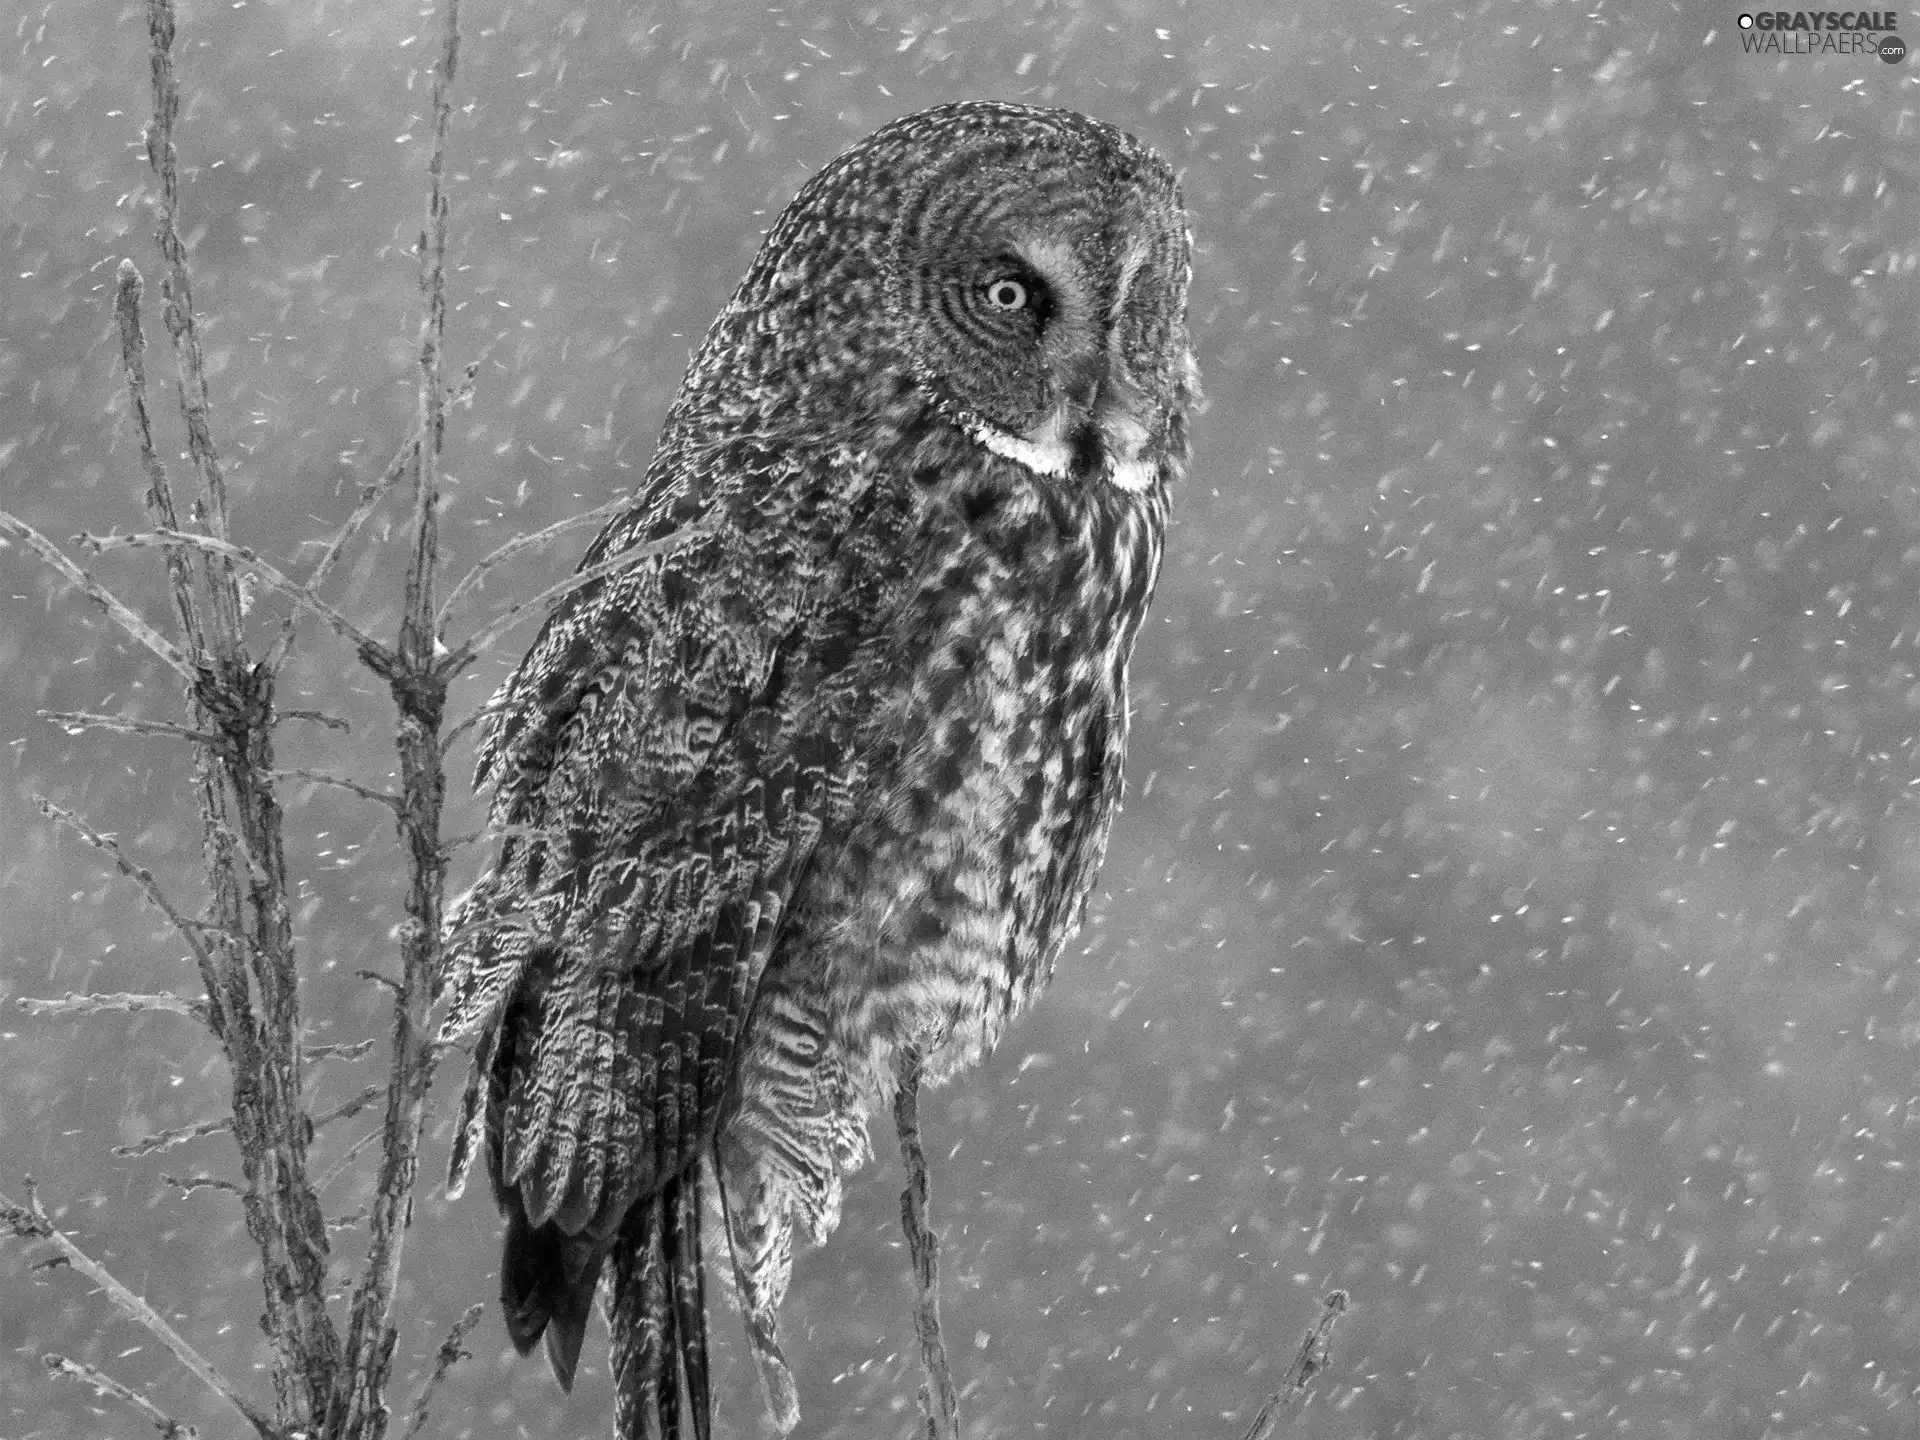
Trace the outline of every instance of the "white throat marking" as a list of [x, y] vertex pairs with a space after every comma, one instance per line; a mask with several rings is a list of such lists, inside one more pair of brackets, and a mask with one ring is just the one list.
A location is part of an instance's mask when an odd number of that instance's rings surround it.
[[984, 420], [970, 417], [966, 424], [969, 435], [994, 453], [1017, 462], [1036, 474], [1053, 478], [1066, 478], [1071, 467], [1071, 454], [1065, 440], [1049, 432], [1038, 441], [1012, 434]]
[[[965, 431], [991, 452], [1020, 464], [1037, 475], [1057, 479], [1068, 478], [1072, 468], [1072, 449], [1064, 435], [1065, 412], [1058, 412], [1037, 430], [1037, 439], [1014, 434], [976, 416], [966, 416]], [[1125, 493], [1140, 494], [1150, 489], [1157, 476], [1158, 462], [1142, 453], [1147, 439], [1145, 429], [1130, 418], [1110, 418], [1103, 426], [1106, 460], [1102, 479]]]

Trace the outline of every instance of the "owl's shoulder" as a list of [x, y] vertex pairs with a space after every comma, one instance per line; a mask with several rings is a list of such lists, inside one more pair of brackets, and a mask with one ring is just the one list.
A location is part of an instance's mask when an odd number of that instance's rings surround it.
[[[528, 822], [534, 799], [550, 810], [554, 780], [585, 756], [622, 756], [632, 765], [653, 754], [697, 757], [701, 733], [721, 729], [762, 704], [768, 684], [817, 684], [845, 669], [916, 563], [925, 476], [916, 477], [895, 446], [888, 454], [848, 441], [766, 434], [734, 437], [716, 445], [664, 445], [633, 503], [608, 523], [587, 549], [580, 568], [606, 570], [559, 601], [525, 656], [491, 701], [475, 781], [495, 788], [498, 820]], [[943, 448], [908, 454], [936, 466]]]

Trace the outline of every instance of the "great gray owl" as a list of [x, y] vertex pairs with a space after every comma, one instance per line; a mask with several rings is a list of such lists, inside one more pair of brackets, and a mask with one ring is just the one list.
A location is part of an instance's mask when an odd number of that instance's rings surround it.
[[709, 1433], [700, 1190], [708, 1185], [774, 1417], [786, 1429], [798, 1412], [773, 1331], [798, 1229], [817, 1243], [836, 1225], [843, 1177], [867, 1156], [866, 1112], [890, 1093], [898, 1054], [911, 1045], [934, 1083], [979, 1058], [1042, 985], [1080, 920], [1121, 792], [1129, 654], [1153, 588], [1198, 380], [1184, 319], [1191, 251], [1176, 178], [1163, 160], [1115, 127], [1068, 111], [966, 102], [892, 122], [817, 173], [786, 209], [694, 357], [635, 501], [588, 549], [587, 567], [645, 545], [639, 559], [569, 594], [491, 705], [475, 783], [494, 787], [491, 823], [513, 831], [452, 916], [446, 1038], [478, 1032], [452, 1186], [479, 1152], [507, 1223], [500, 1280], [509, 1334], [523, 1354], [542, 1338], [560, 1383], [569, 1386], [604, 1269], [619, 1435], [679, 1435], [683, 1398], [697, 1437]]

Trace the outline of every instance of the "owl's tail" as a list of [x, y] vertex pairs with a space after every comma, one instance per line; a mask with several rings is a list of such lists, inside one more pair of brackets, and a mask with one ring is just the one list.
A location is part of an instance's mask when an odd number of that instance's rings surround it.
[[704, 1279], [701, 1256], [699, 1173], [697, 1165], [630, 1210], [613, 1247], [610, 1311], [611, 1361], [616, 1390], [614, 1433], [618, 1440], [680, 1440], [682, 1397], [691, 1423], [692, 1440], [710, 1440], [711, 1426]]
[[606, 1250], [588, 1237], [569, 1237], [552, 1224], [530, 1227], [518, 1204], [508, 1207], [508, 1224], [500, 1270], [503, 1313], [509, 1335], [520, 1355], [527, 1355], [544, 1336], [549, 1363], [561, 1388], [570, 1392]]

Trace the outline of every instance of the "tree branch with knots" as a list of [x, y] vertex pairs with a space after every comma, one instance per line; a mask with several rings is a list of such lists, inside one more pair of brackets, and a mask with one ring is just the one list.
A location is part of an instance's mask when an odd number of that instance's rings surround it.
[[[0, 532], [80, 591], [179, 680], [187, 698], [182, 722], [66, 710], [47, 717], [62, 727], [185, 740], [204, 843], [206, 902], [192, 918], [118, 838], [50, 800], [41, 809], [107, 857], [185, 941], [203, 980], [205, 999], [127, 992], [24, 1000], [29, 1012], [77, 1017], [159, 1009], [203, 1019], [218, 1043], [231, 1085], [231, 1112], [121, 1148], [135, 1156], [229, 1132], [241, 1158], [238, 1182], [200, 1177], [176, 1188], [235, 1191], [260, 1262], [273, 1398], [260, 1401], [215, 1371], [191, 1344], [52, 1225], [36, 1199], [0, 1207], [15, 1237], [50, 1242], [113, 1302], [163, 1339], [177, 1359], [263, 1436], [377, 1440], [385, 1434], [396, 1333], [393, 1312], [428, 1086], [438, 1054], [426, 1027], [437, 963], [446, 866], [439, 819], [445, 790], [439, 734], [446, 682], [435, 598], [440, 561], [437, 522], [446, 399], [441, 378], [447, 308], [447, 165], [459, 31], [457, 0], [440, 7], [419, 286], [417, 422], [390, 466], [362, 487], [357, 507], [301, 581], [238, 539], [184, 230], [174, 0], [146, 0], [152, 111], [146, 134], [164, 321], [189, 474], [183, 486], [168, 472], [149, 389], [141, 273], [129, 258], [116, 271], [112, 311], [150, 530], [80, 540], [96, 554], [150, 547], [162, 558], [177, 633], [170, 637], [25, 520], [0, 511]], [[305, 1095], [309, 1055], [365, 1053], [358, 1045], [308, 1046], [304, 1029], [281, 786], [288, 781], [327, 784], [379, 802], [395, 813], [407, 882], [387, 1078], [324, 1114], [310, 1115]], [[273, 685], [301, 613], [317, 615], [353, 648], [394, 697], [400, 778], [393, 792], [308, 767], [275, 764], [274, 729], [283, 716], [341, 723], [316, 711], [280, 711]], [[318, 1130], [384, 1100], [375, 1179], [365, 1208], [369, 1252], [356, 1278], [338, 1279], [318, 1189], [307, 1155]], [[321, 594], [330, 572], [379, 505], [398, 495], [408, 520], [401, 621], [393, 640], [379, 639]], [[50, 1356], [49, 1365], [129, 1404], [170, 1434], [188, 1432], [140, 1394], [93, 1367]], [[289, 606], [277, 639], [260, 655], [247, 635], [248, 588], [258, 583]], [[343, 1335], [328, 1304], [344, 1283], [352, 1294]], [[457, 1344], [434, 1373], [436, 1385], [457, 1355]]]

